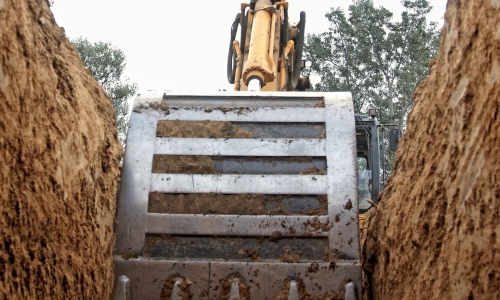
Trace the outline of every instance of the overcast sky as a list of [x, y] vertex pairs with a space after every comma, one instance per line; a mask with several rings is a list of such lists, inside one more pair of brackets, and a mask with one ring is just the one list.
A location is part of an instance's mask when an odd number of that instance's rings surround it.
[[[127, 57], [126, 75], [133, 81], [138, 83], [140, 91], [152, 90], [195, 91], [199, 92], [233, 88], [226, 81], [226, 63], [230, 34], [230, 27], [240, 8], [240, 3], [246, 1], [226, 0], [197, 0], [183, 1], [149, 0], [136, 1], [128, 0], [56, 0], [52, 10], [58, 25], [65, 28], [66, 35], [70, 38], [81, 36], [86, 37], [93, 42], [97, 41], [110, 42], [124, 51]], [[306, 33], [320, 33], [328, 30], [329, 24], [324, 15], [332, 7], [340, 7], [346, 9], [353, 1], [299, 0], [290, 0], [289, 14], [292, 21], [298, 21], [300, 10], [307, 13]], [[443, 22], [442, 18], [446, 7], [446, 0], [429, 0], [433, 8], [428, 20]], [[400, 0], [373, 0], [376, 6], [383, 6], [399, 16], [402, 10]]]

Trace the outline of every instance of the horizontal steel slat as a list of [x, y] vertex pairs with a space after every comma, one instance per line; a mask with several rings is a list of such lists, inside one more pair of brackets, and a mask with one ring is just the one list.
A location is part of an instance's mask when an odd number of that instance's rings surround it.
[[174, 108], [170, 107], [169, 114], [163, 114], [158, 120], [174, 120], [197, 121], [220, 121], [243, 122], [325, 122], [324, 112], [324, 108], [298, 107], [280, 107], [244, 108], [225, 109], [209, 108]]
[[[328, 216], [256, 216], [234, 215], [187, 215], [165, 214], [147, 213], [146, 229], [146, 233], [157, 234], [200, 235], [230, 235], [253, 236], [271, 236], [274, 232], [279, 231], [282, 236], [328, 236], [328, 231], [322, 230], [326, 227], [318, 226], [319, 222], [328, 226], [332, 225]], [[306, 224], [317, 224], [311, 226]]]
[[325, 140], [321, 139], [221, 139], [199, 138], [156, 138], [155, 145], [155, 154], [186, 155], [215, 155], [238, 156], [325, 156]]
[[247, 193], [270, 194], [326, 194], [327, 190], [327, 175], [237, 175], [219, 174], [215, 175], [195, 174], [152, 174], [151, 185], [150, 192], [175, 193], [219, 193], [236, 194]]

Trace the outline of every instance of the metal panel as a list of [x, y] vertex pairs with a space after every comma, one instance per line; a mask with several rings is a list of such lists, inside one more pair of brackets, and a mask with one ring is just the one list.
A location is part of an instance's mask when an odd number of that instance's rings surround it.
[[319, 107], [323, 106], [324, 102], [322, 95], [315, 93], [293, 93], [267, 92], [226, 92], [222, 93], [192, 94], [172, 94], [166, 93], [163, 98], [162, 103], [163, 107], [194, 107], [198, 106], [207, 107], [232, 107], [245, 109], [246, 108], [258, 108], [271, 106], [276, 108], [281, 107]]
[[[300, 279], [304, 282], [306, 292], [313, 296], [321, 296], [327, 294], [341, 294], [344, 287], [344, 281], [351, 280], [358, 283], [357, 288], [361, 291], [361, 266], [356, 263], [294, 263], [290, 264], [284, 263], [272, 263], [258, 262], [252, 263], [212, 262], [211, 266], [210, 291], [211, 289], [210, 299], [219, 299], [221, 284], [228, 274], [237, 273], [244, 278], [249, 288], [251, 299], [276, 299], [285, 283], [286, 278]], [[361, 293], [358, 298], [361, 299]]]
[[161, 103], [162, 100], [165, 93], [164, 92], [156, 91], [148, 91], [137, 95], [133, 103], [133, 109], [143, 106], [147, 106], [148, 104], [155, 103]]
[[323, 175], [251, 175], [207, 174], [152, 174], [150, 192], [175, 193], [222, 193], [231, 194], [248, 193], [271, 194], [325, 194], [328, 186], [327, 176]]
[[199, 138], [157, 138], [155, 144], [155, 154], [163, 154], [180, 155], [188, 153], [191, 155], [215, 155], [238, 156], [325, 156], [325, 140], [321, 139], [221, 139]]
[[325, 122], [293, 122], [289, 121], [285, 123], [275, 122], [232, 122], [231, 124], [246, 131], [251, 132], [255, 138], [276, 138], [299, 139], [324, 139], [326, 135]]
[[122, 173], [120, 195], [117, 208], [116, 243], [116, 254], [129, 253], [139, 255], [142, 249], [142, 245], [144, 241], [145, 223], [150, 185], [152, 161], [154, 152], [154, 144], [156, 137], [156, 128], [157, 120], [160, 114], [154, 110], [147, 110], [141, 113], [132, 113], [127, 138], [127, 146], [124, 159]]
[[294, 93], [272, 92], [236, 92], [232, 91], [222, 92], [194, 93], [179, 93], [167, 91], [163, 92], [151, 91], [137, 95], [132, 108], [136, 108], [153, 103], [162, 103], [169, 107], [194, 107], [198, 106], [205, 107], [239, 107], [243, 108], [250, 107], [255, 107], [259, 108], [266, 107], [323, 107], [317, 104], [322, 103], [326, 95], [338, 93], [328, 93], [306, 92]]
[[120, 275], [122, 276], [119, 276], [117, 281], [115, 282], [114, 287], [113, 299], [116, 300], [131, 300], [130, 283], [130, 281], [128, 277], [124, 275]]
[[[306, 173], [309, 174], [322, 174], [321, 171], [326, 172], [326, 158], [318, 157], [313, 158], [309, 161], [300, 161], [296, 162], [285, 158], [272, 157], [267, 161], [262, 160], [261, 157], [242, 157], [221, 156], [212, 158], [215, 169], [218, 174], [304, 174], [304, 172], [313, 172], [310, 168], [316, 168], [318, 173]], [[295, 156], [290, 158], [295, 159]]]
[[325, 122], [324, 108], [304, 107], [299, 110], [296, 108], [283, 107], [279, 108], [271, 107], [254, 108], [242, 110], [229, 110], [211, 109], [195, 107], [183, 108], [169, 109], [168, 114], [164, 113], [161, 115], [160, 120], [175, 120], [198, 121], [206, 121], [204, 120], [217, 121], [246, 122]]
[[[351, 95], [347, 93], [263, 93], [225, 92], [206, 95], [167, 95], [150, 93], [137, 97], [131, 118], [124, 161], [116, 230], [117, 242], [116, 254], [141, 255], [146, 233], [191, 235], [254, 236], [270, 235], [277, 230], [284, 236], [327, 236], [331, 254], [341, 260], [336, 263], [308, 263], [294, 264], [258, 262], [177, 261], [133, 259], [126, 261], [115, 255], [115, 279], [123, 275], [128, 277], [132, 299], [158, 299], [164, 280], [173, 274], [179, 273], [194, 282], [191, 289], [197, 299], [216, 299], [220, 290], [220, 282], [231, 273], [238, 272], [254, 287], [250, 289], [253, 299], [274, 299], [279, 292], [286, 278], [291, 277], [304, 281], [307, 292], [313, 295], [320, 295], [326, 292], [342, 292], [344, 280], [353, 280], [359, 299], [361, 295], [361, 267], [359, 263], [359, 250], [357, 209], [355, 123]], [[148, 195], [152, 191], [171, 193], [221, 193], [304, 194], [328, 194], [328, 215], [319, 217], [299, 216], [175, 215], [147, 213]], [[226, 175], [151, 174], [153, 154], [156, 150], [164, 154], [194, 155], [279, 156], [327, 156], [327, 175]], [[295, 139], [285, 147], [284, 140], [276, 139], [274, 144], [267, 139], [249, 139], [236, 141], [209, 139], [207, 144], [200, 146], [200, 139], [156, 139], [157, 122], [161, 119], [186, 120], [209, 120], [255, 122], [325, 122], [326, 139]], [[265, 150], [247, 149], [264, 145]], [[216, 109], [219, 105], [230, 109]], [[242, 150], [233, 151], [234, 146]], [[168, 140], [169, 146], [163, 143]]]
[[344, 288], [344, 282], [351, 280], [356, 287], [358, 299], [361, 299], [361, 266], [356, 262], [333, 263], [292, 263], [294, 264], [259, 262], [250, 263], [234, 262], [222, 262], [214, 261], [209, 263], [198, 261], [166, 261], [142, 259], [135, 259], [125, 260], [119, 257], [115, 257], [115, 277], [124, 275], [130, 278], [130, 287], [132, 299], [159, 299], [164, 282], [170, 276], [177, 274], [186, 278], [193, 283], [188, 287], [193, 294], [193, 299], [219, 299], [222, 284], [229, 274], [237, 274], [245, 280], [250, 292], [251, 299], [275, 299], [279, 294], [287, 278], [292, 278], [302, 280], [306, 288], [306, 292], [313, 296], [319, 296], [327, 294], [341, 294]]
[[286, 237], [280, 236], [279, 240], [273, 240], [261, 235], [252, 237], [244, 236], [239, 236], [183, 235], [167, 235], [149, 234], [146, 239], [146, 247], [143, 255], [149, 258], [154, 258], [188, 260], [207, 260], [240, 261], [252, 262], [257, 259], [266, 261], [271, 260], [279, 261], [285, 254], [294, 255], [299, 255], [301, 260], [310, 262], [314, 261], [319, 262], [323, 262], [323, 257], [328, 246], [328, 241], [327, 237]]
[[168, 261], [162, 260], [132, 259], [126, 260], [118, 256], [114, 256], [115, 278], [125, 275], [130, 279], [130, 292], [132, 300], [156, 300], [160, 299], [161, 291], [165, 282], [169, 277], [177, 274], [184, 277], [192, 282], [188, 289], [193, 293], [193, 299], [208, 299], [209, 267], [209, 262], [203, 262]]
[[165, 214], [147, 213], [146, 233], [165, 234], [206, 235], [233, 235], [256, 236], [271, 236], [274, 232], [278, 231], [284, 236], [325, 236], [329, 233], [321, 228], [327, 228], [328, 227], [314, 226], [314, 224], [330, 224], [328, 216], [255, 216], [233, 215], [193, 215]]
[[339, 255], [349, 259], [359, 259], [358, 205], [356, 149], [355, 127], [354, 110], [350, 93], [335, 93], [325, 97], [325, 112], [328, 117], [326, 121], [327, 138], [327, 142], [328, 190], [329, 205], [328, 210], [332, 221], [335, 221], [337, 226], [333, 226], [330, 232], [330, 247], [333, 254]]

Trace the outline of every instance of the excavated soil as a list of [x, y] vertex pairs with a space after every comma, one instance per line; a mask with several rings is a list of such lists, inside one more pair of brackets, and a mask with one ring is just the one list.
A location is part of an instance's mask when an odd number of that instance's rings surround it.
[[408, 126], [395, 159], [395, 171], [388, 183], [376, 212], [372, 215], [369, 226], [367, 241], [364, 247], [364, 267], [370, 281], [373, 299], [498, 299], [500, 295], [500, 193], [500, 77], [500, 0], [471, 1], [449, 0], [438, 57], [431, 65], [430, 75], [422, 84], [416, 94], [414, 107], [408, 119]]
[[112, 252], [114, 244], [114, 218], [119, 162], [122, 150], [117, 138], [114, 113], [110, 100], [84, 67], [77, 53], [65, 36], [64, 30], [56, 25], [46, 0], [0, 0], [0, 234], [0, 299], [107, 299], [111, 293], [113, 279], [112, 264]]

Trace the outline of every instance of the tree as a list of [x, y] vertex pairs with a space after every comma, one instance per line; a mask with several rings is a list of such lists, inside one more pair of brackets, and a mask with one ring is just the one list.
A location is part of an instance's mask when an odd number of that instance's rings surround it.
[[[372, 0], [356, 0], [349, 8], [348, 18], [341, 8], [332, 9], [325, 15], [331, 23], [329, 30], [321, 34], [308, 36], [305, 48], [305, 59], [311, 63], [306, 73], [313, 73], [319, 75], [321, 80], [315, 87], [316, 90], [327, 91], [349, 90], [353, 96], [355, 112], [359, 114], [366, 114], [367, 107], [377, 107], [379, 122], [396, 124], [403, 130], [407, 115], [412, 105], [415, 86], [427, 75], [430, 60], [436, 55], [440, 38], [439, 31], [435, 22], [428, 23], [426, 17], [432, 8], [427, 0], [405, 0], [401, 2], [404, 8], [400, 21], [394, 21], [392, 13], [383, 7], [374, 7]], [[384, 144], [386, 167], [387, 174], [391, 173], [394, 153]], [[388, 138], [388, 130], [381, 130], [381, 137], [387, 144]]]
[[419, 80], [427, 75], [429, 62], [436, 54], [440, 37], [436, 22], [428, 23], [426, 17], [432, 8], [427, 0], [405, 0], [401, 2], [404, 8], [400, 21], [394, 21], [392, 13], [383, 7], [375, 8], [372, 0], [356, 0], [349, 8], [348, 19], [341, 8], [332, 9], [325, 15], [331, 23], [329, 31], [316, 35], [308, 35], [305, 47], [305, 57], [311, 64], [306, 72], [318, 74], [322, 81], [315, 86], [315, 90], [328, 91], [346, 90], [352, 93], [356, 113], [366, 113], [366, 108], [373, 107], [378, 108], [378, 118], [383, 123], [396, 123], [403, 129], [407, 114], [411, 108], [414, 89]]
[[111, 99], [115, 112], [117, 121], [118, 137], [123, 145], [125, 142], [129, 118], [129, 106], [128, 99], [136, 93], [138, 84], [129, 82], [126, 78], [122, 80], [122, 76], [126, 65], [125, 61], [126, 57], [124, 53], [121, 49], [115, 47], [110, 43], [99, 42], [91, 43], [87, 38], [80, 37], [70, 40], [79, 54], [85, 66], [91, 74], [103, 88]]

